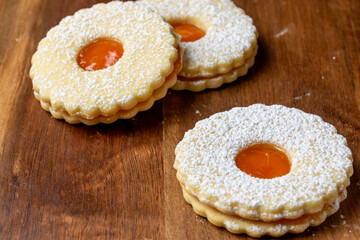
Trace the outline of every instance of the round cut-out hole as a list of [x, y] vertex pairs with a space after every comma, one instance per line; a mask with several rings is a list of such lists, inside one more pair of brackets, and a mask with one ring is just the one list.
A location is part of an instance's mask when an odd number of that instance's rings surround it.
[[240, 170], [254, 177], [259, 178], [266, 179], [270, 179], [282, 176], [287, 174], [290, 172], [291, 164], [288, 157], [284, 152], [277, 148], [269, 144], [257, 144], [247, 148], [243, 150], [238, 153], [235, 159], [236, 165]]
[[193, 42], [198, 40], [205, 36], [206, 33], [201, 29], [191, 24], [182, 24], [178, 23], [176, 24], [172, 24], [174, 31], [180, 35], [181, 35], [181, 42]]
[[82, 48], [78, 55], [77, 60], [78, 65], [82, 68], [87, 71], [93, 71], [103, 69], [111, 66], [115, 64], [122, 56], [124, 51], [121, 43], [117, 41], [110, 39], [97, 39], [89, 44]]

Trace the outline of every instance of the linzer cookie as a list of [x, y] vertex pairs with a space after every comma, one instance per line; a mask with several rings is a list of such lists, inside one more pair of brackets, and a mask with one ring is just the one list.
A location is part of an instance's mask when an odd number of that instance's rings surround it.
[[234, 233], [245, 233], [251, 236], [256, 237], [267, 235], [278, 237], [288, 232], [293, 233], [300, 233], [310, 226], [316, 226], [320, 224], [330, 215], [338, 211], [340, 202], [346, 198], [346, 188], [350, 183], [350, 177], [353, 173], [352, 155], [344, 137], [338, 134], [335, 127], [325, 122], [318, 116], [305, 113], [299, 110], [278, 105], [268, 106], [256, 104], [251, 106], [234, 108], [229, 111], [216, 114], [207, 119], [198, 122], [193, 129], [188, 131], [176, 148], [176, 158], [174, 166], [177, 170], [177, 177], [182, 187], [184, 196], [186, 200], [198, 214], [207, 217], [209, 221]]
[[58, 119], [64, 119], [70, 123], [83, 123], [89, 125], [100, 123], [110, 123], [120, 119], [131, 118], [140, 111], [147, 110], [153, 105], [154, 101], [164, 97], [168, 89], [176, 83], [177, 75], [181, 68], [183, 51], [177, 36], [169, 24], [165, 22], [163, 18], [141, 4], [130, 2], [112, 2], [107, 4], [97, 4], [91, 8], [78, 11], [72, 16], [66, 17], [56, 26], [50, 30], [45, 38], [40, 42], [37, 50], [32, 59], [32, 66], [30, 71], [35, 95], [44, 109], [51, 112], [52, 116]]
[[181, 40], [185, 49], [182, 69], [179, 73], [177, 82], [173, 89], [180, 90], [201, 91], [207, 88], [216, 88], [221, 86], [222, 84], [234, 81], [240, 76], [245, 75], [250, 67], [254, 64], [254, 59], [257, 52], [257, 32], [251, 18], [245, 14], [243, 10], [235, 6], [233, 2], [229, 0], [145, 0], [141, 1], [149, 6], [166, 19], [173, 27], [175, 32], [182, 36]]

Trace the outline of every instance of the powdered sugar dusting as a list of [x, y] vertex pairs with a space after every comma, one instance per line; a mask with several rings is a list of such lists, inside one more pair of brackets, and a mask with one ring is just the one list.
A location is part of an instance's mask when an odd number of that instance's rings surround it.
[[234, 68], [242, 65], [245, 59], [251, 56], [253, 50], [256, 46], [257, 33], [250, 17], [245, 14], [243, 10], [235, 6], [233, 2], [229, 0], [153, 0], [142, 0], [166, 19], [169, 23], [181, 21], [197, 25], [206, 31], [206, 35], [198, 41], [183, 43], [185, 49], [183, 69], [178, 75], [189, 78], [198, 77], [208, 77], [227, 72]]
[[[198, 198], [201, 202], [205, 202], [218, 209], [252, 219], [267, 219], [296, 218], [306, 213], [311, 213], [321, 210], [324, 204], [336, 200], [339, 192], [344, 190], [349, 184], [349, 178], [353, 173], [351, 151], [347, 146], [345, 138], [338, 134], [333, 126], [325, 122], [318, 116], [307, 114], [299, 110], [278, 105], [268, 106], [256, 104], [246, 108], [235, 108], [229, 111], [216, 114], [197, 123], [193, 129], [188, 131], [176, 149], [176, 159], [174, 167], [178, 170], [178, 178], [185, 186], [186, 190]], [[272, 179], [262, 179], [251, 177], [237, 168], [234, 160], [237, 153], [248, 146], [256, 143], [270, 143], [282, 148], [288, 155], [292, 164], [290, 173], [284, 176]]]
[[232, 221], [225, 221], [224, 223], [226, 228], [231, 230], [234, 229], [235, 229], [235, 230], [240, 228], [240, 226], [234, 222]]
[[[165, 82], [165, 77], [171, 73], [173, 68], [173, 63], [177, 58], [178, 54], [176, 49], [177, 43], [172, 33], [171, 27], [159, 16], [141, 4], [130, 2], [113, 2], [106, 4], [98, 4], [89, 9], [83, 9], [63, 19], [60, 24], [50, 30], [47, 35], [39, 44], [37, 52], [33, 56], [30, 74], [33, 80], [34, 91], [38, 93], [43, 101], [51, 104], [52, 108], [58, 111], [64, 110], [71, 115], [79, 114], [85, 118], [94, 117], [100, 114], [106, 115], [115, 113], [119, 110], [127, 110], [150, 97], [153, 90], [159, 88]], [[122, 42], [124, 49], [124, 53], [121, 59], [114, 65], [105, 69], [89, 72], [80, 68], [75, 60], [81, 48], [98, 38], [111, 38]]]

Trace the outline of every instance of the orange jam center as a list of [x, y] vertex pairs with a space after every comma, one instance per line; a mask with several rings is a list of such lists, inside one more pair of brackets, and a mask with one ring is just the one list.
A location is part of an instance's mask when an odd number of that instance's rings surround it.
[[288, 174], [290, 171], [291, 165], [289, 160], [287, 156], [284, 152], [273, 146], [268, 144], [257, 144], [247, 148], [243, 150], [238, 153], [235, 159], [236, 165], [239, 169], [248, 174], [254, 177], [265, 179], [269, 179], [279, 177]]
[[80, 52], [77, 58], [77, 62], [80, 67], [87, 71], [91, 71], [103, 69], [111, 66], [115, 64], [122, 56], [124, 51], [122, 44], [114, 40], [108, 39], [98, 39], [84, 47]]
[[172, 25], [175, 32], [181, 35], [181, 42], [193, 42], [198, 40], [205, 36], [205, 32], [199, 28], [193, 25], [189, 24], [176, 24]]

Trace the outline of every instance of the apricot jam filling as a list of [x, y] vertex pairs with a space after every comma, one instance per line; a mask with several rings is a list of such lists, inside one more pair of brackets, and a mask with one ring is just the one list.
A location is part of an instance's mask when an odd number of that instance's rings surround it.
[[115, 64], [122, 56], [124, 51], [121, 43], [117, 41], [110, 39], [105, 38], [101, 39], [98, 39], [94, 41], [82, 48], [78, 55], [77, 60], [78, 65], [82, 68], [87, 71], [91, 71], [100, 70], [111, 66]]
[[257, 144], [247, 148], [243, 150], [238, 153], [235, 159], [236, 165], [240, 170], [254, 177], [265, 179], [270, 179], [282, 176], [287, 174], [290, 172], [291, 164], [287, 156], [284, 152], [277, 148], [269, 144]]
[[181, 50], [180, 46], [177, 47], [178, 57], [174, 63], [173, 71], [167, 76], [165, 80], [167, 81], [168, 80], [173, 79], [171, 78], [175, 77], [182, 67], [182, 57]]
[[176, 24], [172, 24], [174, 31], [180, 35], [181, 35], [181, 42], [193, 42], [198, 40], [205, 36], [206, 33], [201, 29], [191, 24], [182, 24], [178, 23]]

